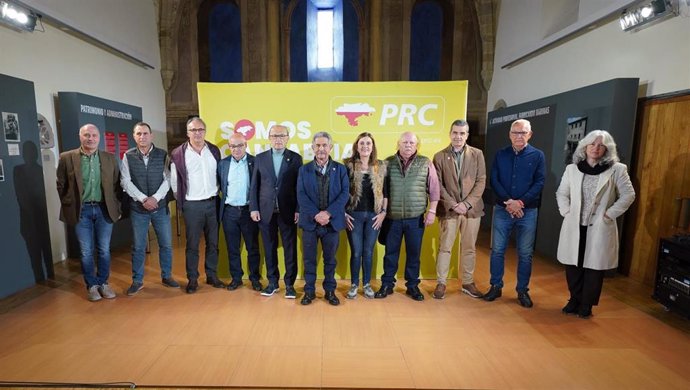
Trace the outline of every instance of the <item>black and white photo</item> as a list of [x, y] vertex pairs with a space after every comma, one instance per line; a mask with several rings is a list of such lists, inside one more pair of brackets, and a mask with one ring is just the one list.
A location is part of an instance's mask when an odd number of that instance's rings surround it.
[[19, 123], [18, 114], [14, 113], [10, 113], [2, 112], [3, 123], [4, 133], [4, 138], [6, 142], [20, 142], [20, 130]]

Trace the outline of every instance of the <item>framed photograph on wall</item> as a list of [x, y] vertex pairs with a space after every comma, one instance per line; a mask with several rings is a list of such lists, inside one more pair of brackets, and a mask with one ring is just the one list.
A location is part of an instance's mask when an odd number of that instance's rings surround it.
[[567, 117], [566, 136], [566, 141], [564, 147], [564, 162], [566, 165], [572, 163], [572, 158], [579, 142], [587, 134], [587, 117]]
[[20, 142], [20, 131], [18, 115], [17, 113], [10, 113], [2, 112], [3, 125], [4, 131], [4, 138], [6, 142]]

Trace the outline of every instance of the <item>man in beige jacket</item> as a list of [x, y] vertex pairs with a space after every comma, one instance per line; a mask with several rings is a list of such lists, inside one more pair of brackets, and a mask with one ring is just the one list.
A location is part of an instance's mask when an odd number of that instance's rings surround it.
[[463, 120], [457, 120], [452, 123], [450, 131], [450, 145], [434, 155], [433, 162], [439, 177], [441, 197], [437, 210], [439, 220], [440, 236], [439, 252], [437, 258], [437, 285], [433, 294], [433, 298], [440, 299], [445, 297], [451, 254], [457, 236], [460, 232], [462, 276], [462, 291], [475, 299], [483, 296], [474, 283], [473, 276], [476, 258], [475, 246], [481, 218], [484, 214], [484, 204], [482, 198], [486, 180], [486, 168], [482, 151], [466, 144], [469, 133], [469, 124]]

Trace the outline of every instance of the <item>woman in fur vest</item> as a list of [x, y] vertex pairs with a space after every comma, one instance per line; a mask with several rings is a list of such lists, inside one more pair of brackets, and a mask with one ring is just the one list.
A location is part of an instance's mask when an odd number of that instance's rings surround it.
[[346, 296], [349, 300], [356, 298], [359, 285], [360, 268], [362, 272], [363, 295], [368, 298], [374, 298], [374, 292], [370, 285], [372, 266], [373, 250], [382, 224], [386, 216], [387, 196], [384, 192], [384, 179], [386, 175], [386, 165], [382, 160], [378, 160], [376, 146], [373, 136], [366, 131], [358, 135], [353, 145], [353, 156], [344, 160], [344, 164], [347, 168], [350, 181], [350, 196], [346, 211], [347, 233], [351, 251], [350, 267], [352, 284]]
[[625, 165], [619, 162], [616, 145], [611, 135], [604, 130], [594, 130], [585, 136], [579, 143], [573, 157], [573, 163], [567, 166], [556, 194], [560, 214], [564, 217], [560, 235], [557, 254], [558, 260], [566, 266], [566, 278], [571, 297], [561, 312], [587, 318], [592, 317], [592, 306], [598, 304], [602, 288], [605, 270], [618, 268], [619, 239], [616, 219], [626, 211], [635, 199], [635, 193]]

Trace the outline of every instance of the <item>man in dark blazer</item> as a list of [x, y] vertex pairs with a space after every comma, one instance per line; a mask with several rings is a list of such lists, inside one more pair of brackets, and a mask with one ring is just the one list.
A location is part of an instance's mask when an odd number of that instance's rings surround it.
[[295, 299], [296, 295], [294, 284], [297, 274], [297, 261], [296, 244], [297, 238], [296, 225], [299, 220], [299, 211], [297, 203], [296, 190], [298, 171], [302, 164], [302, 156], [286, 148], [289, 138], [289, 133], [287, 127], [280, 125], [274, 125], [269, 129], [270, 149], [261, 153], [256, 156], [250, 191], [250, 207], [252, 220], [259, 223], [264, 249], [267, 272], [268, 285], [260, 294], [264, 296], [270, 296], [279, 291], [279, 273], [277, 256], [278, 236], [278, 230], [280, 232], [284, 251], [286, 298]]
[[322, 245], [324, 269], [324, 276], [323, 287], [325, 291], [325, 299], [332, 305], [339, 305], [339, 300], [335, 294], [337, 283], [335, 279], [336, 255], [339, 243], [339, 233], [346, 227], [345, 212], [345, 207], [349, 199], [349, 177], [345, 166], [332, 160], [329, 155], [332, 148], [332, 137], [326, 132], [318, 132], [313, 137], [312, 146], [315, 156], [314, 160], [300, 168], [297, 186], [297, 193], [301, 216], [298, 224], [303, 230], [302, 236], [305, 280], [304, 295], [301, 301], [301, 305], [310, 305], [315, 298], [315, 285], [317, 270], [317, 249], [319, 239]]
[[[74, 228], [80, 245], [82, 270], [90, 301], [97, 301], [103, 298], [113, 299], [116, 295], [108, 283], [110, 268], [110, 243], [113, 225], [120, 217], [120, 201], [122, 194], [119, 177], [120, 173], [117, 161], [114, 155], [98, 149], [100, 138], [99, 128], [92, 124], [86, 124], [79, 129], [80, 148], [61, 153], [57, 169], [57, 189], [61, 204], [60, 219]], [[98, 259], [97, 266], [93, 255], [96, 251]]]
[[255, 157], [246, 152], [247, 145], [245, 137], [240, 133], [233, 133], [228, 141], [231, 155], [219, 161], [217, 170], [220, 187], [221, 199], [219, 211], [219, 219], [222, 224], [226, 242], [229, 262], [229, 270], [232, 280], [227, 286], [228, 290], [232, 291], [242, 286], [243, 271], [241, 261], [241, 240], [243, 237], [248, 256], [247, 261], [250, 282], [254, 291], [262, 291], [260, 271], [260, 257], [258, 239], [258, 225], [250, 218], [249, 205], [249, 192]]

